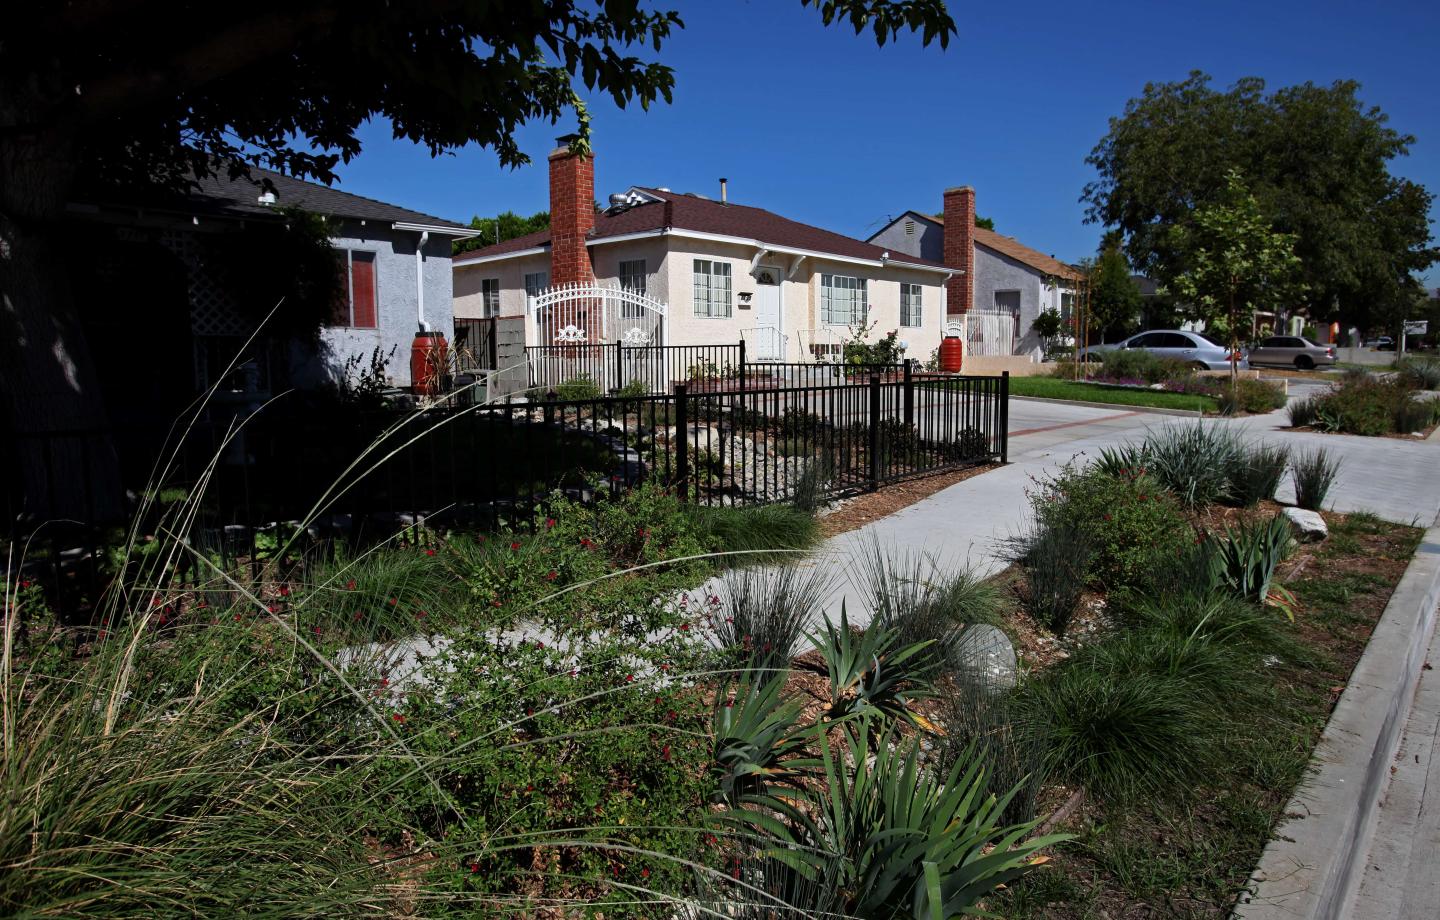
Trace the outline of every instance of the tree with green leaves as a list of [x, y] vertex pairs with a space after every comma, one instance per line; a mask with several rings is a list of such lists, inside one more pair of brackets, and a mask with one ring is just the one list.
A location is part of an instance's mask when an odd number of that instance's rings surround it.
[[1432, 245], [1427, 216], [1433, 196], [1422, 186], [1390, 172], [1392, 162], [1405, 155], [1415, 139], [1391, 128], [1383, 111], [1363, 104], [1354, 80], [1323, 86], [1306, 83], [1269, 92], [1259, 78], [1243, 78], [1224, 92], [1211, 87], [1211, 77], [1197, 71], [1181, 82], [1147, 84], [1142, 95], [1129, 101], [1087, 159], [1099, 175], [1082, 191], [1088, 220], [1120, 230], [1132, 266], [1163, 284], [1171, 282], [1192, 263], [1191, 236], [1170, 233], [1197, 209], [1225, 194], [1227, 173], [1238, 169], [1277, 232], [1292, 234], [1307, 292], [1304, 305], [1315, 321], [1339, 318], [1363, 327], [1373, 325], [1372, 309], [1418, 287], [1415, 276], [1440, 257]]
[[1117, 240], [1111, 239], [1104, 243], [1090, 272], [1090, 319], [1092, 327], [1100, 333], [1102, 343], [1107, 331], [1133, 322], [1142, 307], [1142, 295], [1132, 276], [1129, 266]]
[[1232, 354], [1231, 361], [1232, 382], [1238, 378], [1239, 330], [1252, 327], [1256, 309], [1281, 307], [1304, 290], [1299, 282], [1301, 263], [1295, 252], [1296, 235], [1277, 232], [1238, 172], [1232, 169], [1225, 174], [1223, 193], [1218, 199], [1195, 210], [1189, 220], [1170, 228], [1171, 244], [1190, 257], [1186, 266], [1171, 283], [1177, 294], [1192, 305], [1199, 318], [1212, 322], [1221, 319], [1228, 328]]
[[[632, 0], [497, 2], [493, 0], [412, 0], [408, 2], [301, 0], [176, 6], [151, 0], [88, 0], [81, 2], [20, 4], [0, 18], [0, 303], [0, 385], [11, 420], [33, 431], [105, 428], [99, 381], [67, 280], [75, 246], [66, 208], [89, 188], [184, 192], [196, 177], [222, 172], [241, 178], [255, 165], [328, 183], [361, 149], [359, 128], [372, 118], [389, 121], [396, 138], [409, 139], [437, 155], [472, 143], [493, 149], [502, 163], [515, 166], [529, 161], [514, 138], [525, 122], [576, 119], [575, 151], [588, 152], [590, 119], [581, 90], [623, 107], [671, 101], [675, 75], [657, 56], [682, 21], [678, 13]], [[827, 25], [842, 22], [884, 44], [906, 30], [945, 47], [956, 28], [942, 0], [800, 0]], [[85, 507], [42, 508], [42, 513], [85, 513]], [[43, 496], [41, 480], [25, 491]]]
[[540, 211], [525, 218], [510, 211], [505, 211], [493, 218], [476, 216], [470, 221], [470, 227], [479, 232], [476, 237], [458, 241], [453, 244], [453, 251], [455, 255], [548, 229], [550, 225], [549, 211]]

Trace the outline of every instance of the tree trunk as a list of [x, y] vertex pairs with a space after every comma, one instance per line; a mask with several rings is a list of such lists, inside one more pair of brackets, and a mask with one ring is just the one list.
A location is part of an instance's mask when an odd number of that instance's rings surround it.
[[84, 256], [84, 247], [67, 238], [62, 222], [73, 175], [74, 141], [66, 130], [26, 132], [23, 127], [0, 132], [0, 392], [8, 417], [11, 470], [6, 488], [18, 492], [19, 503], [7, 509], [35, 523], [62, 518], [94, 523], [116, 521], [123, 509], [118, 465], [107, 426], [102, 394], [69, 285], [70, 260]]

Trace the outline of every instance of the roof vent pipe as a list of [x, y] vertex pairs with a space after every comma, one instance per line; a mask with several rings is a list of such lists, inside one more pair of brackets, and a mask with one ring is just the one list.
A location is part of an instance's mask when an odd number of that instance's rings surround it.
[[719, 179], [720, 187], [720, 200], [722, 204], [727, 203], [727, 180], [724, 176]]

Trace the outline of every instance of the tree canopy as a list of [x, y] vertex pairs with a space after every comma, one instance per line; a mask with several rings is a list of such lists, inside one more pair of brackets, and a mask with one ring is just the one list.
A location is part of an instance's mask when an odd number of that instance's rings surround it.
[[1105, 333], [1119, 326], [1124, 326], [1134, 321], [1142, 306], [1141, 293], [1132, 276], [1128, 264], [1118, 241], [1107, 237], [1090, 272], [1090, 310], [1092, 327], [1104, 338]]
[[453, 250], [456, 255], [536, 232], [548, 229], [550, 225], [550, 216], [548, 211], [540, 211], [525, 218], [510, 211], [505, 211], [494, 217], [473, 216], [470, 222], [470, 227], [478, 231], [478, 236], [456, 242], [453, 246]]
[[1414, 138], [1390, 128], [1385, 113], [1360, 101], [1358, 82], [1340, 80], [1327, 87], [1308, 83], [1267, 92], [1263, 80], [1245, 77], [1223, 92], [1211, 87], [1211, 77], [1197, 71], [1181, 82], [1148, 84], [1140, 97], [1130, 100], [1087, 159], [1099, 174], [1083, 191], [1088, 220], [1121, 230], [1132, 265], [1164, 284], [1188, 269], [1195, 253], [1184, 247], [1194, 238], [1169, 232], [1199, 208], [1226, 194], [1226, 174], [1238, 169], [1273, 230], [1294, 235], [1311, 315], [1322, 320], [1336, 315], [1366, 326], [1376, 305], [1411, 297], [1418, 284], [1414, 276], [1440, 257], [1431, 243], [1427, 214], [1433, 197], [1423, 186], [1390, 173], [1391, 162], [1407, 154]]

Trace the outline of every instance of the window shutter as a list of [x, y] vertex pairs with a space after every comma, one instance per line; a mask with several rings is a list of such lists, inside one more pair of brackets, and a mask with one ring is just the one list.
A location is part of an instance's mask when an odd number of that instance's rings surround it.
[[353, 326], [360, 328], [375, 328], [377, 324], [376, 284], [374, 258], [374, 253], [354, 251], [352, 255], [351, 272], [351, 288], [353, 308]]

